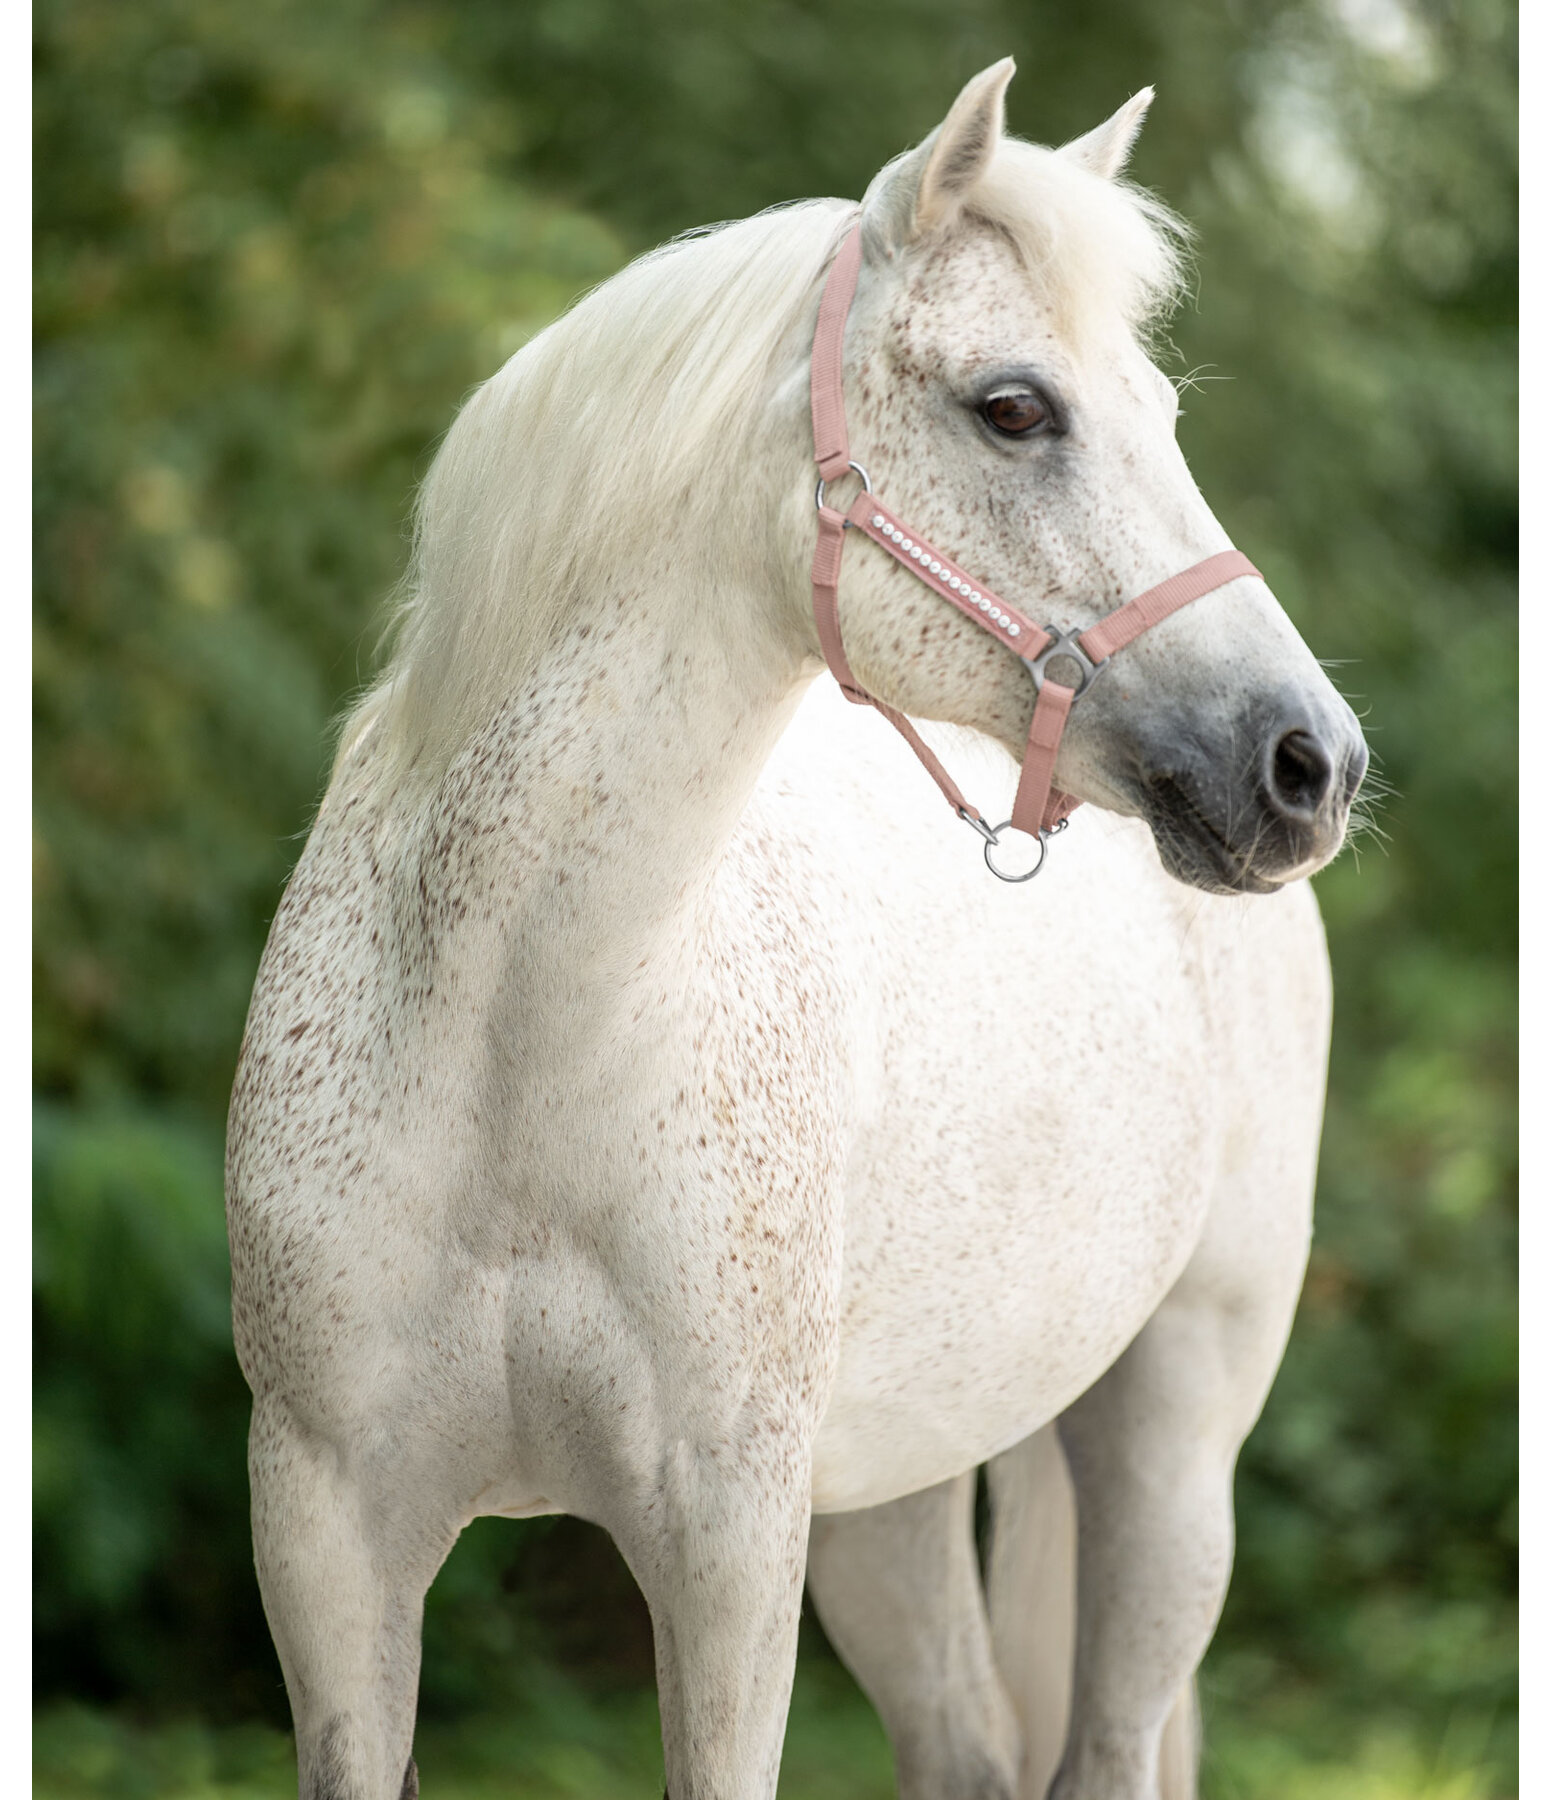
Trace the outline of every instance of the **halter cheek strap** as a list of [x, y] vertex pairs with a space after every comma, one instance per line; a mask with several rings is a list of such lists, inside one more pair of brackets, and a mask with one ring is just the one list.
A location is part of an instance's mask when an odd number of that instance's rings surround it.
[[[1230, 581], [1260, 573], [1237, 549], [1218, 553], [1142, 593], [1082, 633], [1040, 627], [909, 528], [872, 494], [866, 470], [851, 459], [843, 395], [843, 338], [861, 264], [861, 228], [858, 223], [847, 236], [829, 272], [821, 300], [811, 359], [811, 411], [819, 480], [817, 490], [818, 531], [812, 570], [813, 613], [826, 663], [849, 701], [873, 706], [900, 732], [955, 811], [985, 839], [986, 862], [1004, 880], [1027, 880], [1042, 866], [1046, 840], [1082, 802], [1053, 786], [1054, 765], [1069, 711], [1115, 653], [1180, 607]], [[994, 827], [970, 803], [906, 717], [862, 688], [848, 665], [838, 621], [838, 585], [846, 531], [862, 532], [1021, 660], [1034, 680], [1037, 696], [1011, 819]], [[1011, 876], [996, 867], [991, 854], [1007, 825], [1040, 839], [1040, 861], [1025, 875]], [[826, 484], [850, 470], [859, 475], [864, 489], [846, 513], [826, 505]], [[1051, 679], [1045, 670], [1056, 659], [1074, 663], [1081, 675], [1075, 688]]]

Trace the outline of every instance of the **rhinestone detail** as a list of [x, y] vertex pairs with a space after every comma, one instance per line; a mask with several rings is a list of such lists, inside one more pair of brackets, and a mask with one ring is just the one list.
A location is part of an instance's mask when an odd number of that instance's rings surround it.
[[1021, 636], [1021, 626], [971, 584], [969, 580], [953, 572], [950, 567], [932, 556], [929, 551], [909, 538], [903, 530], [893, 524], [880, 513], [873, 513], [870, 523], [880, 535], [894, 544], [926, 573], [938, 578], [946, 588], [966, 601], [1013, 637]]

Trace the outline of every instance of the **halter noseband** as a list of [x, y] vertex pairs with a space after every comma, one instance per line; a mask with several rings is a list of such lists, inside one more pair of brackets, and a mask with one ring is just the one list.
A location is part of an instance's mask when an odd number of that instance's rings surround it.
[[[1054, 764], [1069, 711], [1115, 653], [1183, 605], [1241, 576], [1259, 576], [1259, 570], [1237, 549], [1217, 553], [1139, 595], [1083, 632], [1039, 627], [914, 532], [873, 495], [866, 471], [850, 457], [843, 393], [843, 338], [861, 264], [861, 225], [848, 234], [827, 276], [820, 306], [811, 359], [811, 410], [819, 478], [816, 494], [818, 533], [812, 571], [814, 617], [825, 660], [849, 701], [873, 706], [900, 732], [957, 813], [983, 837], [985, 859], [992, 872], [1005, 881], [1027, 881], [1042, 868], [1048, 840], [1081, 802], [1053, 787]], [[859, 530], [1023, 661], [1033, 679], [1037, 696], [1011, 819], [992, 827], [966, 798], [903, 714], [865, 691], [850, 672], [838, 623], [838, 580], [846, 530]], [[1024, 875], [1012, 875], [997, 867], [992, 854], [1008, 826], [1038, 838], [1040, 860]], [[860, 477], [864, 490], [844, 514], [825, 504], [826, 484], [851, 470]], [[1048, 677], [1047, 666], [1056, 659], [1073, 660], [1081, 672], [1075, 688]]]

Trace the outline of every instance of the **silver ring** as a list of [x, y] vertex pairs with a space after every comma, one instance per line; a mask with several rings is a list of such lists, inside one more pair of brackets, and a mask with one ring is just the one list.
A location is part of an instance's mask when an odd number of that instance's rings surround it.
[[984, 845], [984, 856], [987, 868], [999, 879], [1006, 883], [1017, 884], [1027, 882], [1041, 871], [1047, 853], [1049, 833], [1041, 831], [1036, 834], [1039, 850], [1038, 859], [1030, 869], [1021, 874], [1008, 873], [998, 867], [993, 859], [993, 851], [1000, 846], [1000, 834], [1011, 827], [1011, 819], [993, 828], [993, 835], [988, 837]]
[[[869, 475], [863, 466], [853, 460], [848, 463], [848, 468], [856, 473], [860, 478], [864, 492], [868, 493], [872, 491]], [[824, 505], [825, 492], [827, 483], [821, 477], [816, 484], [815, 499], [815, 507], [821, 510]]]

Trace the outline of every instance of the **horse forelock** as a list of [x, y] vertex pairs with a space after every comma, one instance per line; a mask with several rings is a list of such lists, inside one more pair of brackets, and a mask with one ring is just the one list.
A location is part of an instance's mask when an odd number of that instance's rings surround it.
[[974, 191], [966, 211], [1000, 228], [1010, 240], [1066, 334], [1078, 339], [1090, 328], [1114, 325], [1143, 336], [1172, 310], [1183, 293], [1189, 226], [1152, 194], [1127, 180], [1101, 177], [1059, 151], [1007, 137]]

